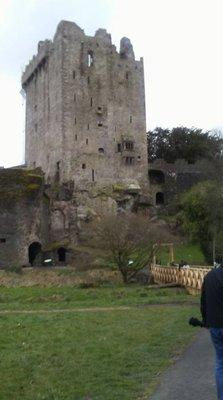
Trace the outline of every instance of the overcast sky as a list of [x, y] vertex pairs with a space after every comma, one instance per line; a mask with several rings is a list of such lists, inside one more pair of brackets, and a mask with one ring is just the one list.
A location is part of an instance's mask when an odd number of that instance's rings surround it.
[[113, 42], [119, 50], [120, 37], [126, 36], [131, 39], [137, 59], [144, 57], [147, 113], [147, 129], [152, 129], [156, 126], [169, 127], [182, 125], [207, 129], [223, 128], [223, 0], [0, 0], [0, 133], [1, 137], [0, 154], [0, 165], [11, 166], [24, 162], [24, 127], [25, 105], [20, 94], [20, 81], [22, 70], [36, 52], [38, 41], [53, 37], [58, 23], [63, 19], [74, 21], [89, 35], [93, 35], [99, 27], [104, 28], [112, 35]]

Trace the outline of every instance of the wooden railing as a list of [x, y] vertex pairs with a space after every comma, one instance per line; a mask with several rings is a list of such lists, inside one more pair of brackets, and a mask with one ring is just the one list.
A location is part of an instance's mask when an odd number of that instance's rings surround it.
[[152, 272], [154, 279], [155, 283], [175, 283], [183, 286], [192, 294], [196, 294], [200, 292], [202, 285], [204, 277], [211, 268], [201, 267], [183, 268], [179, 270], [178, 267], [163, 267], [156, 265], [152, 267]]

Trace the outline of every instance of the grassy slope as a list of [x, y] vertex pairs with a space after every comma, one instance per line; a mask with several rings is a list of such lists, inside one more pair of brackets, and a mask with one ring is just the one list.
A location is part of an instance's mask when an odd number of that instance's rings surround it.
[[[199, 245], [191, 243], [187, 243], [185, 244], [180, 244], [175, 246], [174, 249], [174, 261], [178, 263], [182, 260], [186, 261], [191, 265], [206, 265], [205, 257], [204, 256], [199, 246]], [[157, 260], [161, 260], [161, 264], [163, 265], [167, 265], [170, 261], [169, 256], [169, 251], [167, 248], [163, 248], [158, 252], [157, 256]]]

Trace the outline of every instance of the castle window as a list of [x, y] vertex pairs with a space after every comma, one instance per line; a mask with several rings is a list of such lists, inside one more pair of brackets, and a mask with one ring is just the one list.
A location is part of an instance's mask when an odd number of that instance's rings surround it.
[[104, 148], [99, 148], [98, 151], [100, 154], [104, 154]]
[[102, 127], [103, 125], [102, 121], [98, 121], [98, 127]]
[[91, 96], [90, 103], [91, 108], [93, 104], [93, 100]]
[[93, 168], [92, 170], [92, 179], [93, 183], [95, 179], [95, 172]]
[[93, 64], [93, 52], [91, 51], [88, 52], [87, 63], [88, 67], [91, 67]]
[[35, 105], [34, 108], [35, 111], [37, 111], [37, 105]]
[[76, 102], [76, 94], [74, 94], [74, 102]]
[[134, 163], [134, 157], [126, 157], [125, 160], [125, 164], [128, 165], [133, 165]]
[[90, 84], [90, 77], [88, 75], [87, 79], [87, 83]]
[[37, 127], [38, 127], [36, 122], [35, 125], [35, 132], [37, 132]]
[[72, 77], [73, 75], [73, 79], [75, 79], [76, 75], [75, 71], [73, 69]]
[[128, 141], [130, 142], [125, 142], [125, 149], [128, 150], [133, 150], [134, 146], [133, 142], [132, 142]]
[[75, 126], [77, 122], [76, 116], [74, 120]]
[[164, 184], [165, 182], [165, 176], [163, 172], [159, 170], [155, 170], [156, 169], [152, 170], [149, 170], [149, 176], [150, 184]]
[[86, 144], [88, 145], [88, 137], [86, 140]]
[[126, 80], [130, 79], [129, 78], [129, 74], [130, 73], [126, 72]]
[[0, 238], [0, 243], [6, 243], [6, 238]]
[[75, 134], [75, 141], [77, 141], [77, 134]]
[[58, 182], [60, 179], [60, 162], [59, 160], [56, 164], [56, 169], [55, 180]]
[[82, 164], [82, 169], [86, 169], [86, 164]]
[[159, 192], [157, 193], [156, 194], [156, 205], [163, 205], [164, 203], [164, 193], [160, 192]]
[[118, 142], [117, 147], [118, 152], [121, 152], [122, 148], [122, 146], [120, 142], [119, 144]]
[[132, 123], [132, 116], [130, 116], [130, 120], [129, 118], [130, 123]]

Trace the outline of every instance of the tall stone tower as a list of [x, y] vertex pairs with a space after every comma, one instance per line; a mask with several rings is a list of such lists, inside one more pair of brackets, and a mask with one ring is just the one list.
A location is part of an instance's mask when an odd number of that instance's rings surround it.
[[138, 183], [140, 187], [146, 186], [148, 172], [147, 157], [143, 60], [136, 61], [130, 40], [126, 38], [121, 39], [119, 54], [111, 41], [111, 36], [103, 29], [99, 29], [93, 37], [85, 35], [84, 31], [73, 22], [61, 21], [58, 26], [53, 41], [47, 40], [38, 43], [38, 54], [31, 60], [22, 76], [22, 86], [26, 94], [26, 162], [29, 167], [42, 167], [48, 183], [58, 182], [63, 183], [73, 181], [76, 188], [83, 189], [90, 184], [107, 185], [117, 183]]

